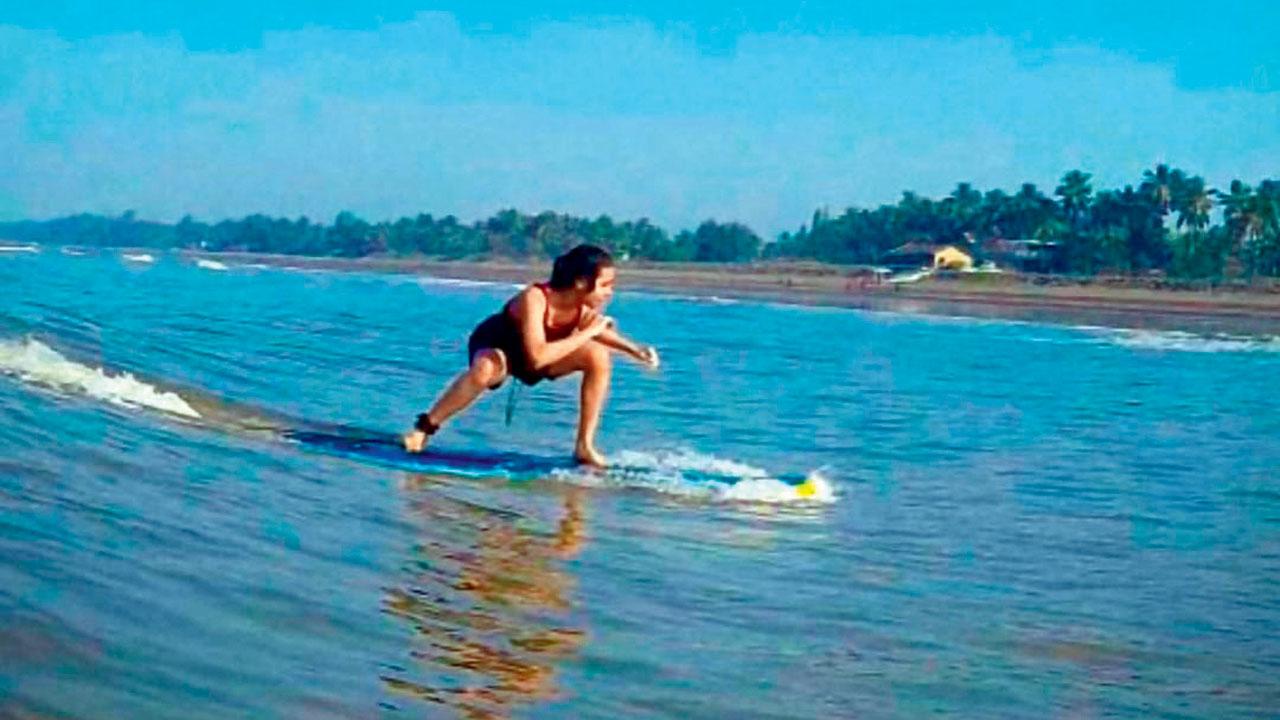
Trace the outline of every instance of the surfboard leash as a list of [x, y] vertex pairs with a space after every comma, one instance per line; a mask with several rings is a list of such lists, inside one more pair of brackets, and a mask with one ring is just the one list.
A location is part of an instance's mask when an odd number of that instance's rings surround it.
[[505, 409], [505, 423], [507, 427], [511, 426], [517, 402], [517, 395], [519, 384], [513, 379], [511, 384]]

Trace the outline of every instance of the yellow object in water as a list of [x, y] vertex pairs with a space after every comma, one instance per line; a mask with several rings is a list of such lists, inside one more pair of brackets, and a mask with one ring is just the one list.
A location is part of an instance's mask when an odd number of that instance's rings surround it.
[[811, 476], [806, 478], [804, 482], [796, 486], [795, 489], [797, 497], [805, 498], [814, 496], [817, 491], [817, 486], [814, 478]]

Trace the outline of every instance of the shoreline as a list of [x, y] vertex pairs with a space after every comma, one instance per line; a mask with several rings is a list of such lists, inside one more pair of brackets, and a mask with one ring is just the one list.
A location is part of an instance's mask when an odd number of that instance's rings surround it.
[[[912, 284], [873, 283], [857, 269], [813, 264], [706, 265], [621, 263], [624, 288], [670, 294], [896, 312], [1172, 330], [1280, 334], [1280, 287], [1240, 289], [1180, 290], [1134, 287], [1134, 280], [1118, 286], [1103, 280], [1083, 284], [1063, 278], [1042, 284], [1043, 278], [1011, 274], [966, 274], [927, 278]], [[277, 267], [428, 275], [438, 278], [518, 283], [546, 279], [550, 262], [473, 261], [383, 257], [341, 258], [242, 253], [182, 251], [181, 257], [236, 263], [256, 263]]]

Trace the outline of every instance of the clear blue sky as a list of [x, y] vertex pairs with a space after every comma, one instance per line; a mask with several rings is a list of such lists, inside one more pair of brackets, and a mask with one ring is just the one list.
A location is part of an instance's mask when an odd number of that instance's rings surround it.
[[798, 226], [818, 207], [870, 206], [895, 199], [904, 188], [939, 196], [963, 180], [985, 188], [1034, 181], [1050, 192], [1063, 171], [1081, 166], [1106, 186], [1138, 181], [1143, 169], [1163, 160], [1204, 176], [1212, 184], [1280, 176], [1280, 2], [1042, 3], [803, 3], [784, 10], [709, 2], [611, 3], [555, 2], [427, 7], [401, 2], [226, 2], [187, 9], [160, 0], [116, 5], [78, 0], [0, 8], [0, 219], [135, 209], [143, 217], [173, 220], [186, 213], [212, 220], [258, 212], [327, 220], [344, 208], [374, 220], [425, 211], [474, 219], [504, 207], [651, 219], [675, 230], [709, 217], [744, 220], [766, 235]]

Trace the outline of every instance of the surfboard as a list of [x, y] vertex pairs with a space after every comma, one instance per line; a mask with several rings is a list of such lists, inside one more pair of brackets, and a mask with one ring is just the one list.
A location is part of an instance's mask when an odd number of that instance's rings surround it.
[[[349, 430], [334, 432], [303, 430], [289, 430], [282, 433], [283, 438], [311, 451], [405, 471], [477, 479], [501, 479], [516, 482], [525, 482], [554, 478], [593, 478], [619, 485], [640, 486], [672, 481], [653, 467], [621, 464], [602, 469], [581, 466], [570, 457], [555, 457], [521, 453], [452, 448], [432, 445], [420, 453], [410, 453], [404, 449], [398, 436]], [[815, 496], [820, 490], [815, 477], [796, 474], [787, 474], [766, 478], [739, 475], [707, 468], [680, 468], [676, 481], [694, 486], [715, 487], [732, 487], [745, 482], [767, 480], [789, 486], [797, 499]]]
[[420, 453], [410, 453], [404, 449], [399, 438], [393, 435], [369, 434], [345, 434], [310, 431], [284, 431], [283, 436], [309, 450], [409, 471], [467, 477], [501, 478], [515, 481], [537, 479], [559, 470], [569, 470], [576, 467], [570, 460], [509, 452], [455, 449], [432, 445]]

